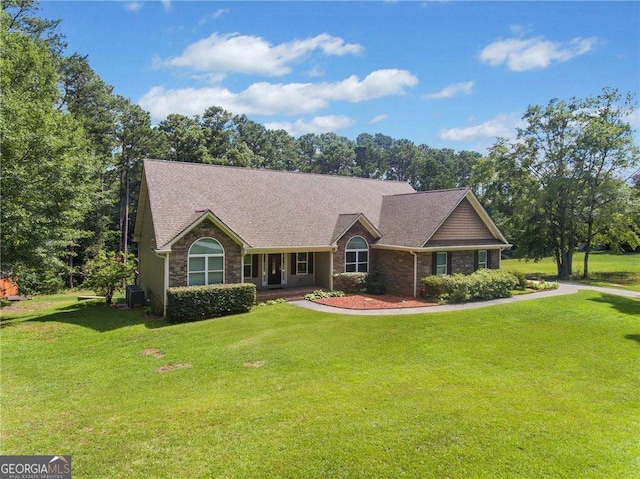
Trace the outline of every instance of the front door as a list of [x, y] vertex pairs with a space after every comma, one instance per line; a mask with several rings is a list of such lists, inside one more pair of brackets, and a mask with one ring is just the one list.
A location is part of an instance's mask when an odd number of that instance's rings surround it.
[[275, 254], [268, 254], [268, 285], [282, 285], [282, 255], [279, 253]]

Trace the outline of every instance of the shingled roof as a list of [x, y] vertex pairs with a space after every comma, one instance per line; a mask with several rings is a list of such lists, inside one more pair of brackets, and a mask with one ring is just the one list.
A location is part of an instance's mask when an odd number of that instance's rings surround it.
[[177, 162], [144, 160], [144, 179], [148, 192], [157, 248], [161, 248], [182, 232], [208, 209], [252, 248], [324, 247], [333, 244], [333, 235], [340, 215], [356, 211], [363, 214], [374, 226], [380, 224], [380, 215], [383, 196], [415, 192], [410, 185], [403, 182], [290, 172]]
[[206, 214], [212, 214], [250, 248], [306, 248], [331, 246], [354, 221], [361, 221], [379, 232], [377, 245], [421, 248], [456, 207], [469, 193], [469, 189], [455, 189], [417, 193], [408, 183], [370, 179], [177, 162], [144, 160], [144, 181], [148, 196], [157, 248], [162, 249]]

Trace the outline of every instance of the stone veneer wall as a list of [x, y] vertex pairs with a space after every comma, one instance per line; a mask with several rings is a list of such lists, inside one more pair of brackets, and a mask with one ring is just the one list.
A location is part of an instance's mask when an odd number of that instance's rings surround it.
[[210, 237], [219, 241], [224, 249], [225, 257], [225, 264], [224, 279], [225, 283], [240, 283], [242, 278], [241, 273], [242, 262], [241, 257], [241, 247], [236, 243], [219, 228], [210, 221], [205, 221], [192, 230], [179, 241], [173, 245], [170, 255], [169, 268], [169, 287], [187, 286], [188, 262], [188, 251], [192, 244], [197, 240], [204, 237]]
[[369, 272], [375, 271], [375, 255], [372, 254], [371, 243], [376, 240], [360, 222], [356, 222], [337, 242], [337, 249], [334, 253], [333, 262], [333, 273], [336, 274], [345, 272], [345, 253], [346, 245], [351, 238], [355, 236], [360, 236], [364, 238], [369, 245]]

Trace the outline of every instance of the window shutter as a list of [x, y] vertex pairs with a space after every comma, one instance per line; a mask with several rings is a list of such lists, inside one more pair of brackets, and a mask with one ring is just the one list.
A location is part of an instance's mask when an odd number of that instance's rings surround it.
[[259, 276], [259, 270], [258, 272], [259, 266], [259, 255], [255, 254], [253, 255], [252, 256], [252, 277], [254, 278], [258, 278]]
[[308, 253], [308, 258], [307, 256], [308, 261], [308, 265], [307, 266], [309, 275], [314, 273], [314, 253], [312, 252], [310, 253]]
[[492, 250], [487, 250], [487, 267], [488, 269], [492, 269], [492, 261], [491, 263]]
[[447, 252], [447, 274], [449, 275], [453, 274], [452, 267], [452, 256], [453, 252], [449, 251], [451, 252]]
[[297, 275], [297, 254], [295, 253], [291, 253], [291, 268], [290, 266], [291, 274], [293, 275]]
[[475, 250], [474, 253], [474, 271], [477, 271], [479, 268], [478, 258], [479, 254], [478, 250]]
[[436, 275], [437, 273], [437, 253], [435, 252], [433, 253], [432, 254], [432, 275]]

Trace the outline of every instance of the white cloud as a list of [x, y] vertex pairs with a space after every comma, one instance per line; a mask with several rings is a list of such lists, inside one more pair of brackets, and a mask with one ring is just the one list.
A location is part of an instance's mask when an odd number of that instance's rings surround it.
[[500, 39], [488, 45], [480, 52], [479, 57], [482, 62], [494, 66], [505, 64], [509, 70], [518, 72], [535, 69], [546, 68], [552, 63], [562, 63], [592, 50], [599, 40], [595, 37], [583, 38], [577, 37], [568, 42], [552, 42], [541, 37], [523, 38], [514, 38]]
[[170, 0], [161, 0], [162, 5], [165, 11], [169, 11], [172, 10], [173, 6], [172, 5], [172, 1]]
[[282, 114], [291, 115], [311, 113], [327, 107], [331, 101], [345, 101], [353, 103], [371, 100], [383, 97], [404, 94], [406, 88], [415, 86], [418, 82], [417, 78], [406, 70], [387, 69], [374, 71], [361, 80], [355, 75], [339, 82], [274, 84], [265, 82], [255, 83], [239, 93], [233, 92], [226, 88], [219, 86], [200, 88], [168, 89], [159, 86], [153, 88], [139, 100], [139, 104], [149, 112], [155, 120], [161, 120], [171, 113], [181, 113], [187, 115], [201, 114], [208, 106], [217, 105], [231, 112], [258, 115], [269, 115]]
[[300, 136], [309, 133], [321, 134], [322, 133], [332, 132], [353, 126], [357, 121], [347, 116], [338, 116], [330, 115], [328, 116], [318, 116], [313, 118], [308, 122], [301, 119], [291, 122], [273, 122], [265, 123], [265, 127], [269, 129], [276, 130], [283, 129], [293, 136]]
[[270, 76], [279, 76], [289, 73], [291, 69], [290, 64], [300, 60], [312, 52], [317, 50], [321, 51], [326, 55], [360, 54], [364, 48], [357, 44], [345, 43], [343, 39], [325, 33], [309, 38], [301, 40], [296, 40], [274, 46], [260, 37], [247, 35], [214, 33], [186, 47], [180, 56], [167, 59], [161, 63], [165, 66], [187, 68], [204, 72], [234, 72], [248, 74], [260, 74]]
[[440, 139], [450, 141], [462, 141], [475, 140], [483, 138], [493, 138], [497, 137], [510, 138], [514, 138], [517, 132], [516, 128], [522, 125], [521, 115], [516, 113], [509, 114], [500, 114], [494, 118], [477, 125], [439, 130], [437, 135]]
[[435, 99], [450, 98], [455, 96], [459, 94], [468, 95], [472, 93], [474, 85], [474, 81], [470, 81], [466, 82], [461, 82], [452, 84], [445, 87], [437, 93], [428, 94], [424, 95], [423, 99]]
[[134, 12], [139, 11], [143, 6], [143, 2], [139, 1], [131, 1], [133, 2], [126, 3], [124, 7], [126, 10]]
[[230, 9], [224, 8], [223, 9], [219, 9], [212, 13], [204, 16], [200, 20], [198, 24], [201, 26], [207, 23], [212, 20], [216, 19], [230, 12]]
[[378, 123], [387, 119], [388, 117], [389, 116], [385, 114], [381, 114], [372, 118], [369, 122], [371, 124], [373, 124]]

